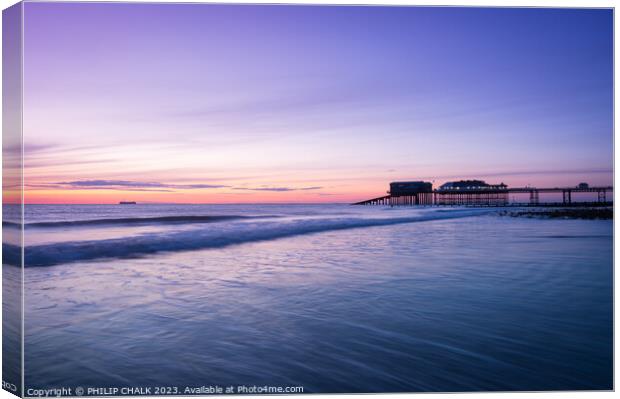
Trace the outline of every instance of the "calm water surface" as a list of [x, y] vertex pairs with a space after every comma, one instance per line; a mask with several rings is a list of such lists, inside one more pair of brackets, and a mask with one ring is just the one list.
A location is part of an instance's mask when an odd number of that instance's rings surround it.
[[612, 389], [612, 221], [546, 220], [500, 217], [485, 209], [392, 209], [376, 207], [324, 206], [198, 206], [140, 205], [136, 206], [30, 206], [26, 211], [26, 364], [26, 387], [87, 386], [153, 386], [250, 385], [303, 386], [306, 392], [542, 390]]

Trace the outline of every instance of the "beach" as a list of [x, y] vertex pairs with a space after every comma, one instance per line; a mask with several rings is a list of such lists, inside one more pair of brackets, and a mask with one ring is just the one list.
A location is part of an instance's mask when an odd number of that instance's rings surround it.
[[[26, 206], [26, 257], [39, 265], [26, 265], [25, 386], [40, 389], [63, 385], [122, 387], [228, 385], [302, 386], [305, 392], [403, 392], [612, 389], [612, 221], [604, 220], [535, 219], [502, 217], [490, 209], [354, 207], [346, 205], [125, 205], [47, 206]], [[184, 220], [181, 216], [219, 216], [211, 221]], [[109, 223], [67, 223], [79, 220], [105, 220]], [[118, 247], [112, 254], [95, 250], [98, 242], [103, 249]], [[147, 220], [175, 216], [173, 221]], [[68, 247], [80, 256], [67, 257]], [[144, 222], [126, 220], [145, 217]]]

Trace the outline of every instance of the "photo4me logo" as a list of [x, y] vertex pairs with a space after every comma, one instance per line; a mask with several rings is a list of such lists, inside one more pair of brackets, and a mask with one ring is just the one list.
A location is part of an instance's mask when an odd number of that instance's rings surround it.
[[237, 387], [237, 394], [279, 394], [288, 393], [286, 394], [295, 393], [303, 393], [304, 391], [303, 386], [247, 386], [243, 385]]

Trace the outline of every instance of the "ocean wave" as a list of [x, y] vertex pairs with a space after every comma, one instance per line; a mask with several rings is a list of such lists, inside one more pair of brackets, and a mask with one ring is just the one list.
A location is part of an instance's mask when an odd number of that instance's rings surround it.
[[[240, 219], [273, 218], [278, 216], [273, 215], [265, 216], [222, 215], [175, 215], [173, 216], [147, 217], [134, 217], [114, 218], [58, 221], [25, 223], [25, 227], [49, 228], [60, 227], [84, 226], [105, 225], [124, 225], [147, 224], [153, 224], [157, 223], [162, 224], [208, 223]], [[19, 223], [3, 221], [3, 227], [20, 227]]]
[[[187, 231], [177, 231], [162, 233], [153, 233], [115, 239], [76, 241], [31, 246], [25, 247], [25, 267], [48, 266], [72, 262], [98, 259], [134, 257], [156, 253], [216, 248], [253, 242], [264, 241], [322, 232], [419, 222], [475, 216], [489, 213], [489, 210], [469, 210], [446, 213], [431, 213], [408, 217], [380, 218], [348, 218], [302, 219], [283, 221], [244, 222], [220, 224], [215, 228]], [[3, 243], [4, 262], [16, 265], [19, 260], [19, 247]]]

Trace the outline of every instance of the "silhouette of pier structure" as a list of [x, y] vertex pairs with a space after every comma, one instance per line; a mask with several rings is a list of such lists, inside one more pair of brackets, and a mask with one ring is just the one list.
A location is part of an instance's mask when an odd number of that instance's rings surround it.
[[[609, 205], [612, 203], [607, 201], [607, 194], [613, 192], [613, 186], [591, 187], [586, 183], [581, 183], [574, 187], [548, 187], [544, 188], [530, 187], [521, 187], [511, 188], [503, 183], [497, 184], [489, 184], [481, 180], [461, 180], [446, 183], [436, 189], [432, 188], [432, 183], [421, 181], [402, 181], [390, 183], [390, 189], [386, 195], [355, 203], [353, 205], [424, 206], [506, 206], [514, 205], [519, 206], [541, 206], [545, 205], [564, 206], [593, 205]], [[540, 202], [540, 193], [562, 193], [562, 202]], [[597, 193], [596, 201], [573, 201], [573, 193]], [[509, 202], [510, 194], [529, 194], [529, 202], [523, 203]]]

